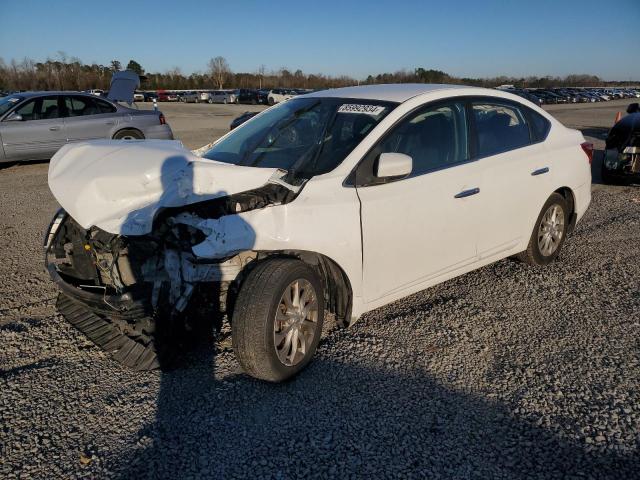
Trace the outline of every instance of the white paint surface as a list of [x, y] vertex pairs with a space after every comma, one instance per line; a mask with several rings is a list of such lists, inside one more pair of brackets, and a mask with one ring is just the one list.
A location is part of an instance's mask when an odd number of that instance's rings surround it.
[[264, 185], [278, 169], [241, 167], [197, 157], [183, 147], [180, 142], [162, 141], [131, 141], [105, 140], [68, 145], [60, 149], [51, 160], [49, 168], [49, 186], [55, 198], [66, 211], [84, 228], [96, 226], [110, 233], [129, 235], [141, 235], [150, 232], [156, 212], [163, 207], [181, 206], [245, 191]]

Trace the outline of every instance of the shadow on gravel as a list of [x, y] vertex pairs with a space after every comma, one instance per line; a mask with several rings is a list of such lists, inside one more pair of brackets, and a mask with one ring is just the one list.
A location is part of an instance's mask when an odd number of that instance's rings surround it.
[[58, 365], [61, 361], [51, 358], [41, 360], [25, 365], [4, 370], [5, 369], [0, 369], [0, 380], [8, 380], [15, 376], [29, 371], [52, 367]]
[[561, 439], [536, 423], [535, 419], [517, 420], [505, 404], [450, 389], [430, 379], [426, 373], [402, 371], [402, 367], [383, 365], [373, 368], [318, 359], [294, 381], [279, 385], [260, 383], [242, 375], [224, 381], [213, 381], [211, 357], [203, 352], [200, 363], [190, 368], [163, 375], [156, 422], [141, 433], [145, 447], [139, 447], [119, 464], [108, 468], [122, 478], [299, 478], [314, 477], [345, 478], [349, 476], [379, 478], [402, 477], [439, 478], [504, 478], [515, 479], [548, 478], [634, 478], [640, 468], [640, 459], [602, 451], [587, 452], [583, 445]]
[[47, 163], [50, 161], [48, 160], [33, 160], [35, 161], [31, 161], [19, 162], [18, 161], [4, 162], [0, 163], [0, 171], [5, 170], [9, 168], [14, 166], [27, 165], [34, 165]]

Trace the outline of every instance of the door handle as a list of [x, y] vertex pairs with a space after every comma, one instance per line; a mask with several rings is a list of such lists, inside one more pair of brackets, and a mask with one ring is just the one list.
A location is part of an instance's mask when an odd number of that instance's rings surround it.
[[114, 125], [115, 123], [115, 121], [106, 121], [105, 124], [108, 125]]
[[531, 174], [533, 176], [535, 176], [547, 173], [549, 172], [549, 168], [548, 167], [544, 167], [539, 169], [534, 170]]
[[53, 126], [49, 127], [49, 130], [52, 131], [57, 131], [61, 129], [61, 127], [59, 126]]
[[480, 189], [476, 187], [471, 189], [465, 190], [455, 195], [454, 198], [463, 198], [478, 194], [480, 191]]

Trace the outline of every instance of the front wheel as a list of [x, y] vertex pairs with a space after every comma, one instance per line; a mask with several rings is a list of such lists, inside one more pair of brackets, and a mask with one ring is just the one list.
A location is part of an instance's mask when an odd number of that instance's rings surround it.
[[547, 265], [553, 261], [557, 257], [566, 238], [569, 221], [569, 213], [568, 205], [564, 197], [557, 193], [553, 193], [544, 205], [539, 215], [530, 238], [529, 243], [525, 251], [517, 255], [517, 258], [526, 263], [532, 265], [542, 266]]
[[314, 355], [321, 336], [324, 313], [324, 298], [321, 280], [313, 269], [303, 262], [295, 259], [274, 259], [264, 261], [250, 273], [241, 288], [236, 301], [232, 321], [232, 338], [233, 348], [240, 364], [247, 373], [253, 377], [271, 382], [281, 382], [295, 375], [307, 365]]

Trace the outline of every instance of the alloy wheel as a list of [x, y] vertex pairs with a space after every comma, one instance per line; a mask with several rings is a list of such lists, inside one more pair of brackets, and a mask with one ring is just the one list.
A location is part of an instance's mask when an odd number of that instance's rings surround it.
[[538, 231], [538, 247], [542, 255], [549, 257], [558, 249], [563, 237], [565, 229], [565, 221], [563, 209], [557, 204], [553, 204], [546, 211], [540, 223]]
[[282, 295], [276, 311], [274, 326], [274, 343], [277, 355], [281, 363], [287, 366], [295, 366], [304, 360], [317, 334], [318, 320], [318, 299], [314, 288], [310, 282], [304, 279], [297, 279], [290, 283], [284, 291]]

